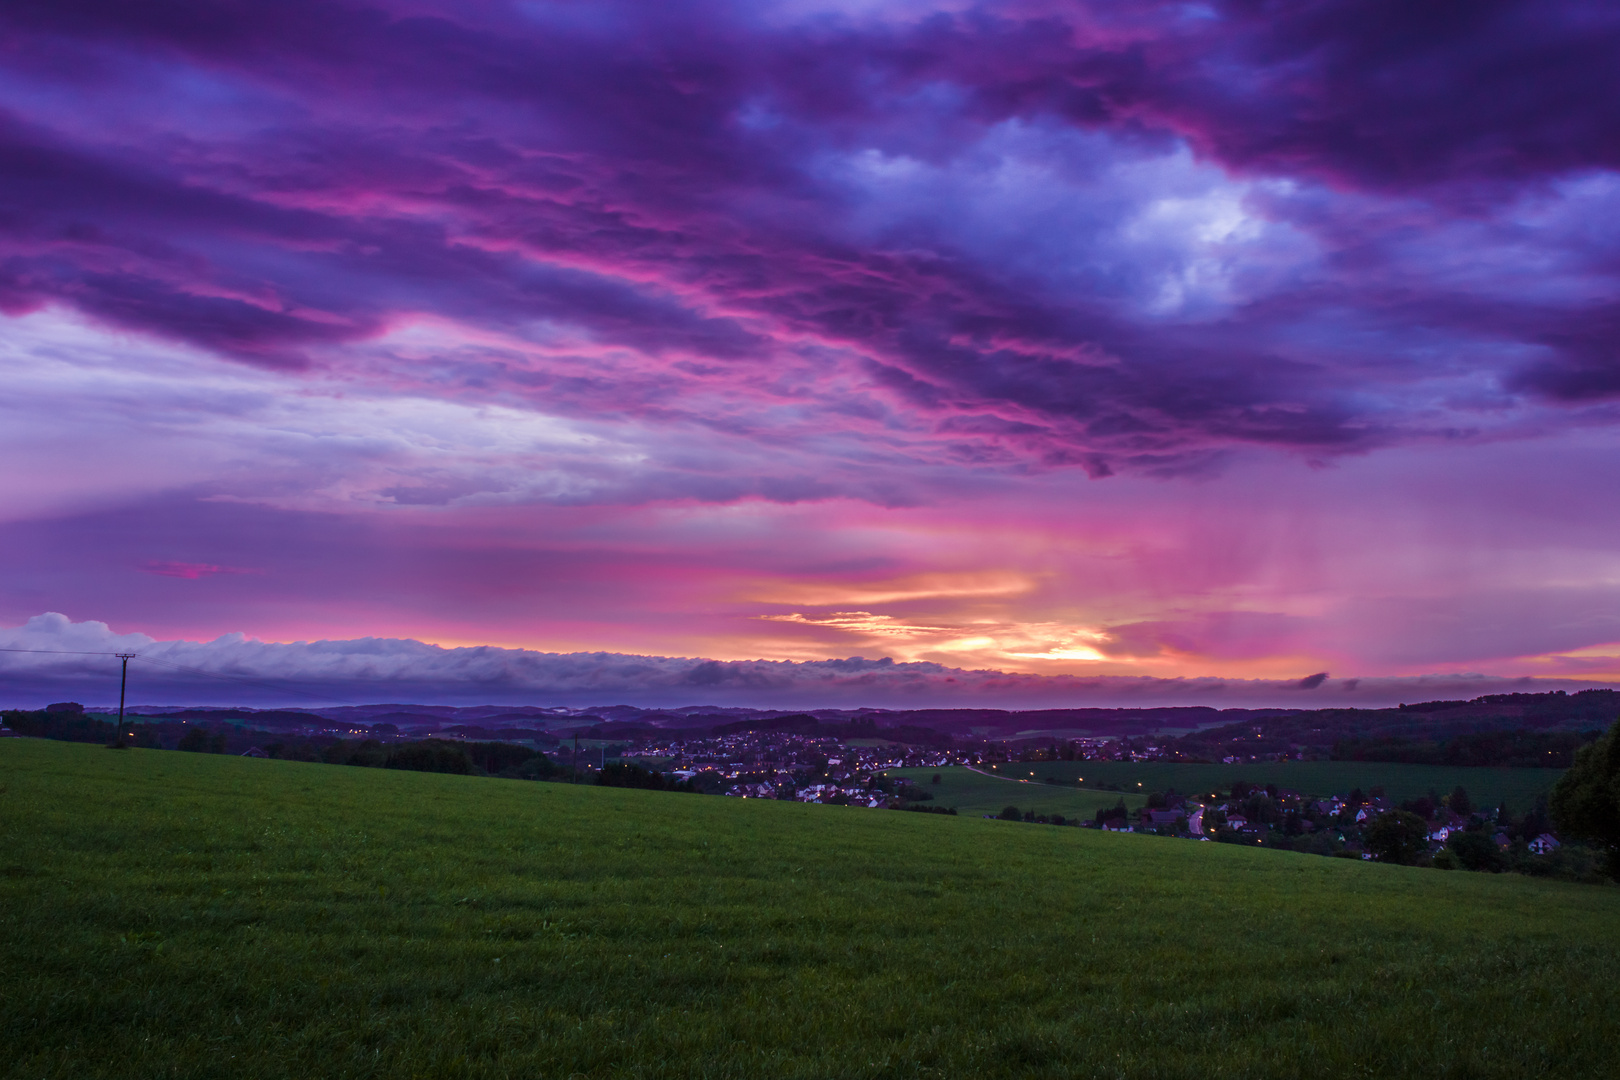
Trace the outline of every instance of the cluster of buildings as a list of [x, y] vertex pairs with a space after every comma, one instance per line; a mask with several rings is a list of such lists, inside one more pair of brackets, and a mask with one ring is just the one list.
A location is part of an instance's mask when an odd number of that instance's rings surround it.
[[[1141, 808], [1134, 817], [1116, 817], [1099, 823], [1107, 831], [1148, 833], [1206, 841], [1217, 840], [1370, 857], [1362, 848], [1362, 831], [1384, 814], [1403, 809], [1413, 812], [1412, 803], [1399, 806], [1385, 797], [1363, 797], [1352, 802], [1344, 797], [1308, 798], [1295, 791], [1272, 788], [1208, 804], [1171, 796], [1164, 805]], [[1520, 844], [1533, 855], [1547, 856], [1559, 849], [1561, 841], [1530, 814], [1520, 822], [1498, 821], [1493, 813], [1461, 814], [1441, 804], [1417, 815], [1424, 821], [1430, 856], [1439, 854], [1458, 833], [1476, 832], [1488, 837], [1492, 846], [1504, 856]]]
[[741, 798], [792, 799], [796, 801], [880, 807], [897, 801], [880, 775], [886, 770], [907, 767], [937, 767], [976, 763], [983, 755], [975, 751], [918, 748], [891, 744], [851, 745], [838, 739], [767, 731], [748, 731], [719, 736], [638, 739], [622, 749], [623, 757], [656, 760], [664, 771], [682, 779], [704, 777], [722, 782], [721, 793]]

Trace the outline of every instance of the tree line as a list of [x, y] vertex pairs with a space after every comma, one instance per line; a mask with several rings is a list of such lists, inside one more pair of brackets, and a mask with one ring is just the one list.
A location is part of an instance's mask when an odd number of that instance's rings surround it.
[[1534, 731], [1523, 728], [1509, 731], [1489, 731], [1459, 734], [1445, 739], [1415, 739], [1394, 735], [1366, 738], [1346, 738], [1333, 743], [1332, 760], [1472, 767], [1523, 767], [1570, 768], [1579, 748], [1598, 740], [1602, 731]]

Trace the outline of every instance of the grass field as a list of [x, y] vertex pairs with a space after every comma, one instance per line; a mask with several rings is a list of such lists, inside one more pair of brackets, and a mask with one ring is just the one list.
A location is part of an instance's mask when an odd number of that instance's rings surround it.
[[1549, 791], [1563, 770], [1547, 769], [1449, 767], [1367, 762], [1256, 762], [1208, 765], [1154, 762], [1091, 762], [1007, 763], [983, 769], [1016, 778], [1041, 780], [1051, 775], [1069, 783], [1082, 777], [1086, 787], [1108, 785], [1145, 792], [1173, 787], [1184, 794], [1226, 789], [1238, 778], [1254, 783], [1271, 783], [1309, 795], [1346, 794], [1355, 788], [1385, 787], [1387, 796], [1399, 802], [1426, 795], [1432, 790], [1448, 795], [1459, 784], [1466, 788], [1476, 806], [1494, 806], [1505, 799], [1513, 811], [1521, 813]]
[[[1107, 792], [1069, 786], [1056, 786], [1043, 783], [1016, 783], [1005, 778], [985, 775], [963, 767], [891, 769], [886, 775], [903, 777], [934, 795], [933, 806], [954, 807], [962, 814], [998, 814], [1009, 804], [1044, 815], [1060, 814], [1069, 819], [1093, 819], [1098, 809], [1115, 806], [1122, 796], [1132, 810], [1146, 803], [1145, 795]], [[930, 782], [936, 774], [942, 779], [937, 785]]]
[[1395, 867], [1242, 848], [955, 817], [424, 774], [11, 739], [0, 743], [0, 1068], [6, 1077], [1151, 1077], [1156, 1078], [1609, 1076], [1620, 1031], [1620, 888]]

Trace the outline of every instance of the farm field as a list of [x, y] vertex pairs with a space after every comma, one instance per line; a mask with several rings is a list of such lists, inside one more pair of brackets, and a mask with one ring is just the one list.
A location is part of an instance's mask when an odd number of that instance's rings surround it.
[[[1070, 819], [1092, 819], [1099, 809], [1115, 806], [1122, 797], [1132, 810], [1145, 804], [1146, 796], [1040, 783], [1014, 783], [1004, 778], [984, 775], [963, 767], [938, 767], [934, 768], [908, 768], [887, 770], [887, 775], [902, 777], [935, 796], [930, 806], [955, 807], [961, 815], [999, 814], [1008, 804], [1049, 816], [1055, 813]], [[936, 774], [942, 779], [937, 785], [930, 782]], [[1024, 766], [1026, 779], [1030, 766]]]
[[5, 1077], [1061, 1077], [1244, 1078], [1284, 1076], [1495, 1077], [1607, 1075], [1620, 1029], [1620, 888], [1388, 866], [1244, 848], [944, 816], [512, 781], [14, 739], [0, 742], [0, 1068]]
[[1184, 794], [1223, 789], [1239, 778], [1254, 783], [1271, 783], [1309, 795], [1346, 794], [1354, 788], [1385, 787], [1387, 796], [1399, 802], [1426, 795], [1432, 790], [1446, 795], [1459, 784], [1466, 788], [1476, 806], [1495, 805], [1504, 800], [1519, 813], [1549, 791], [1563, 771], [1552, 769], [1454, 767], [1368, 762], [1255, 762], [1205, 765], [1168, 762], [1091, 762], [1016, 763], [984, 767], [985, 771], [1025, 779], [1043, 780], [1050, 775], [1070, 784], [1082, 778], [1085, 787], [1109, 785], [1145, 792], [1173, 787]]

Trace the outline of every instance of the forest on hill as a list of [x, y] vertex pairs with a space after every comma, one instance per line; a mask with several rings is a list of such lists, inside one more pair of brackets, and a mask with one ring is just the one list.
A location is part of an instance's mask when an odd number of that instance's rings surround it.
[[[1488, 695], [1468, 701], [1433, 701], [1376, 709], [1217, 709], [1213, 708], [989, 710], [782, 710], [700, 707], [672, 710], [616, 706], [588, 710], [533, 707], [376, 705], [314, 709], [186, 708], [130, 714], [152, 745], [171, 745], [191, 728], [206, 727], [234, 752], [276, 740], [324, 746], [353, 737], [394, 739], [442, 736], [481, 742], [515, 742], [547, 747], [572, 738], [626, 742], [654, 737], [707, 738], [754, 733], [776, 733], [843, 740], [878, 739], [922, 748], [997, 744], [1010, 750], [1076, 754], [1077, 740], [1116, 739], [1129, 752], [1191, 762], [1270, 757], [1464, 766], [1569, 767], [1574, 752], [1620, 715], [1620, 691], [1593, 689], [1585, 691]], [[0, 719], [16, 733], [73, 741], [105, 741], [112, 737], [111, 717], [53, 708], [49, 710], [6, 710]]]

